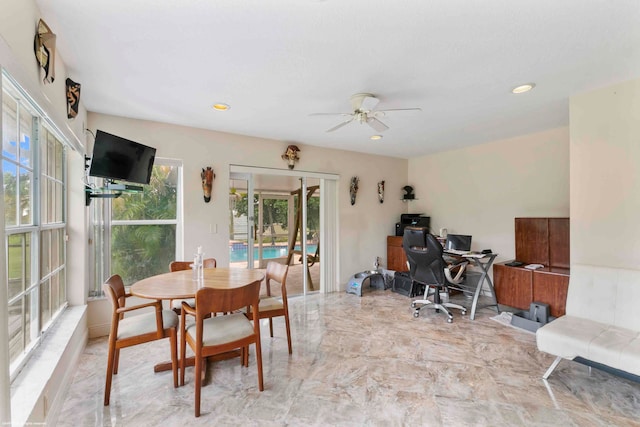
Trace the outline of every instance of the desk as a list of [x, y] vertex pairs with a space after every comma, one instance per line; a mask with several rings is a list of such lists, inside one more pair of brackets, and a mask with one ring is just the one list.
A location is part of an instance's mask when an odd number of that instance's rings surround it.
[[[494, 253], [486, 254], [478, 254], [458, 255], [447, 253], [445, 250], [445, 255], [456, 258], [463, 258], [467, 260], [473, 265], [480, 267], [482, 272], [475, 288], [466, 287], [462, 284], [458, 285], [454, 285], [448, 284], [447, 287], [469, 293], [473, 292], [474, 295], [469, 319], [474, 320], [476, 311], [479, 308], [491, 307], [495, 306], [498, 313], [500, 312], [493, 284], [488, 274], [489, 269], [498, 255]], [[483, 285], [486, 280], [493, 302], [478, 308], [478, 301]]]
[[[173, 299], [187, 299], [194, 298], [198, 288], [209, 287], [218, 289], [231, 288], [240, 288], [256, 281], [264, 280], [264, 272], [256, 270], [219, 268], [204, 269], [204, 279], [200, 281], [193, 280], [193, 270], [185, 270], [161, 274], [140, 280], [132, 285], [130, 289], [131, 294], [142, 298], [166, 300]], [[169, 362], [168, 367], [163, 363], [153, 368], [157, 372], [172, 368]], [[188, 365], [192, 366], [193, 362], [189, 361]]]

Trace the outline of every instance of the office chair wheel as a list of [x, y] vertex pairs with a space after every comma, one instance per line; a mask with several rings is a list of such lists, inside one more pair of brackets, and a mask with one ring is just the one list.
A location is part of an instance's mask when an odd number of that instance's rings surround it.
[[447, 318], [447, 322], [450, 323], [452, 323], [453, 319], [451, 318]]
[[415, 311], [413, 314], [413, 317], [418, 318], [419, 316], [419, 311]]
[[416, 307], [416, 303], [414, 302], [411, 303], [411, 308], [415, 308]]
[[462, 310], [461, 313], [462, 315], [466, 315], [467, 313], [467, 311], [466, 310]]

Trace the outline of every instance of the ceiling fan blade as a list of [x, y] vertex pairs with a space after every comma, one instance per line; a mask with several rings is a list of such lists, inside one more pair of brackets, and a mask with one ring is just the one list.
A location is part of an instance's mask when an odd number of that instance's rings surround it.
[[352, 116], [351, 118], [329, 129], [325, 132], [331, 132], [336, 130], [350, 123], [354, 119]]
[[389, 129], [389, 127], [375, 117], [368, 117], [367, 122], [373, 129], [379, 132], [382, 132], [388, 129]]
[[350, 116], [353, 114], [351, 113], [310, 113], [309, 116]]
[[396, 109], [392, 109], [376, 110], [376, 112], [381, 112], [398, 111], [422, 111], [422, 109], [420, 108], [398, 108]]

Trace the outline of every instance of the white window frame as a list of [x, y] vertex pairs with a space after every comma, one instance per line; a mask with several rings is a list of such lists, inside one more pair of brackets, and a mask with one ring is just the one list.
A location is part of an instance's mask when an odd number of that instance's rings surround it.
[[[10, 378], [12, 382], [28, 360], [34, 349], [38, 347], [44, 336], [68, 305], [67, 274], [63, 275], [65, 281], [58, 286], [65, 288], [65, 300], [56, 311], [51, 313], [48, 322], [42, 322], [40, 302], [40, 285], [58, 272], [66, 268], [66, 243], [60, 255], [63, 262], [44, 277], [41, 277], [40, 240], [41, 232], [53, 229], [61, 229], [66, 242], [67, 231], [66, 227], [67, 213], [66, 207], [68, 186], [67, 187], [66, 165], [67, 159], [66, 152], [70, 142], [58, 131], [57, 127], [26, 92], [6, 71], [2, 70], [0, 81], [0, 91], [0, 97], [11, 96], [18, 102], [18, 127], [20, 110], [24, 109], [35, 118], [32, 128], [31, 141], [31, 165], [26, 167], [20, 163], [20, 159], [14, 160], [5, 157], [0, 153], [1, 158], [15, 164], [18, 169], [25, 168], [31, 172], [31, 224], [5, 226], [4, 237], [5, 252], [8, 260], [8, 246], [9, 236], [28, 233], [31, 237], [31, 280], [20, 293], [7, 301], [7, 307], [31, 294], [29, 342], [16, 359], [10, 362]], [[44, 128], [63, 146], [62, 161], [62, 221], [43, 224], [41, 215], [42, 205], [40, 185], [43, 179], [41, 159], [40, 153], [43, 135], [46, 135]], [[7, 282], [8, 270], [6, 270], [3, 282]], [[0, 173], [4, 173], [1, 161], [0, 163]], [[2, 115], [0, 115], [0, 126], [2, 126]]]

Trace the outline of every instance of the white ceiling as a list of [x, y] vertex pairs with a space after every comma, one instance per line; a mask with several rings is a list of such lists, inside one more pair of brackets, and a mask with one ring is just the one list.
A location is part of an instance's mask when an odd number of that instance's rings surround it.
[[[36, 0], [44, 18], [57, 36], [57, 52], [68, 66], [68, 77], [82, 84], [81, 100], [89, 111], [176, 124], [298, 143], [406, 158], [568, 125], [568, 97], [585, 91], [640, 77], [640, 1], [634, 0], [274, 0]], [[423, 111], [390, 112], [381, 120], [390, 127], [379, 142], [368, 139], [376, 132], [367, 125], [352, 123], [332, 133], [325, 132], [344, 118], [308, 115], [317, 112], [350, 112], [349, 96], [366, 91], [379, 97], [379, 109], [418, 107]], [[512, 95], [510, 89], [525, 82], [536, 82], [537, 88], [526, 94]], [[213, 102], [227, 102], [232, 108], [222, 114], [211, 109]]]

